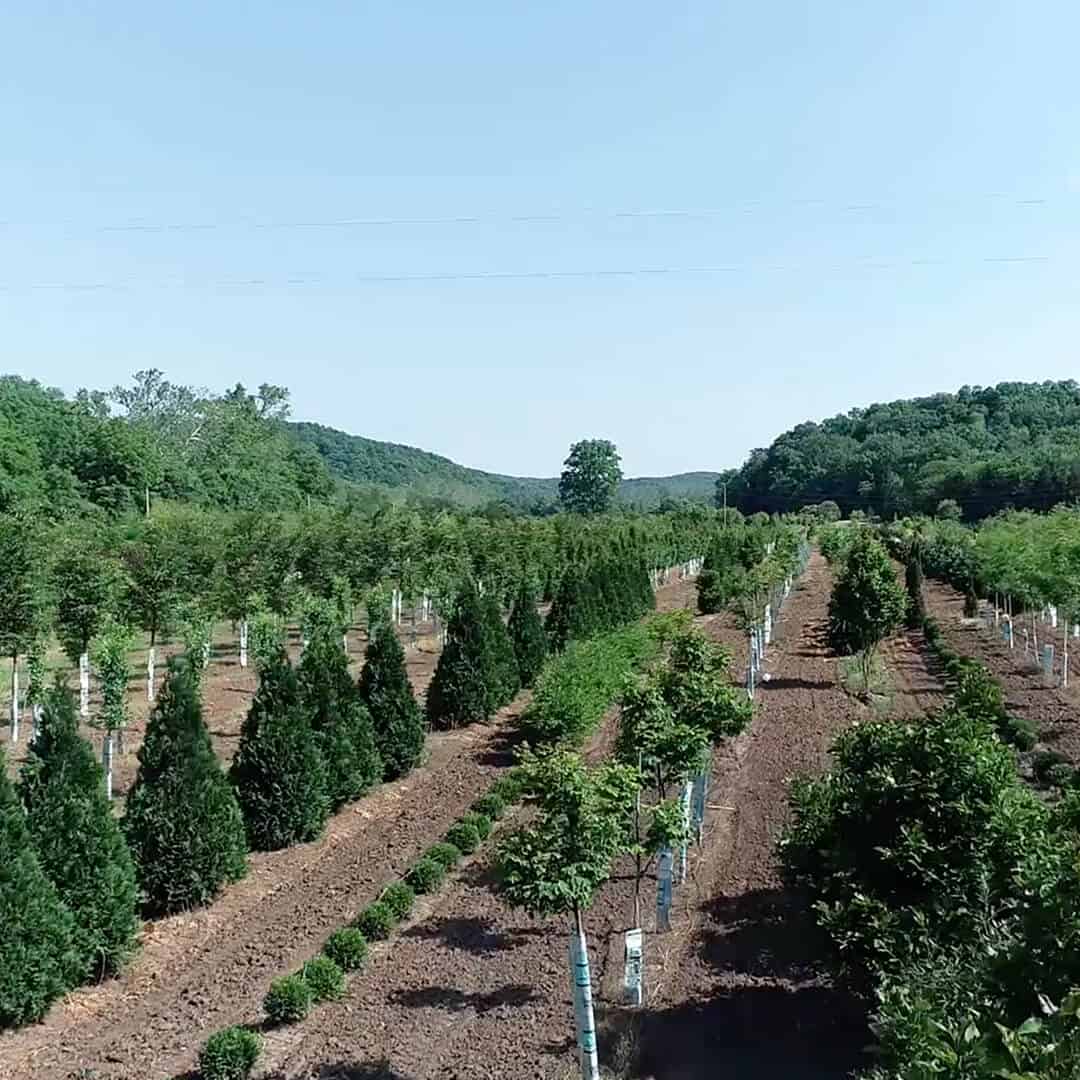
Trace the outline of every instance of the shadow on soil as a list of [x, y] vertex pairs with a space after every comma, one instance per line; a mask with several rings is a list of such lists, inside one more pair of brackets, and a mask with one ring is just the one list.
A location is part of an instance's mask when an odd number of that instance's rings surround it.
[[832, 690], [834, 685], [832, 682], [821, 680], [810, 680], [788, 677], [774, 677], [760, 684], [760, 689], [765, 693], [777, 690], [801, 689], [810, 690]]
[[362, 1062], [328, 1062], [288, 1076], [281, 1072], [272, 1074], [264, 1080], [410, 1080], [406, 1075], [394, 1070], [386, 1059], [376, 1061]]
[[394, 992], [390, 1000], [409, 1008], [436, 1008], [452, 1012], [459, 1012], [469, 1010], [479, 1013], [502, 1007], [512, 1008], [521, 1007], [538, 997], [534, 989], [524, 985], [510, 984], [495, 991], [484, 993], [463, 991], [449, 987], [430, 987]]
[[407, 930], [403, 936], [429, 940], [437, 940], [449, 948], [479, 955], [513, 950], [527, 943], [530, 938], [544, 935], [546, 931], [541, 928], [511, 932], [497, 932], [491, 919], [475, 917], [458, 917], [428, 920]]
[[702, 906], [707, 921], [698, 956], [716, 976], [710, 995], [664, 1009], [650, 1010], [640, 1018], [637, 1075], [663, 1080], [700, 1080], [751, 1075], [762, 1080], [839, 1080], [867, 1063], [864, 1049], [870, 1040], [864, 1008], [854, 996], [830, 985], [824, 940], [801, 899], [781, 890], [762, 890], [731, 898], [719, 897]]

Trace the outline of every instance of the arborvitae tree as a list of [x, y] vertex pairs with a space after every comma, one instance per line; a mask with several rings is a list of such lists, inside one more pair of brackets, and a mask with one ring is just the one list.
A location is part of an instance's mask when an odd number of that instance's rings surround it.
[[921, 560], [917, 552], [913, 551], [909, 556], [905, 569], [905, 585], [907, 593], [907, 600], [906, 621], [909, 628], [918, 629], [922, 627], [926, 615], [924, 589], [924, 578]]
[[743, 542], [740, 530], [724, 530], [716, 539], [707, 553], [697, 580], [697, 602], [699, 612], [705, 614], [723, 611], [739, 592], [747, 570], [743, 555], [750, 550]]
[[220, 767], [205, 726], [193, 678], [185, 661], [173, 660], [138, 754], [139, 770], [128, 799], [123, 825], [149, 913], [170, 913], [209, 902], [225, 884], [246, 874], [246, 839], [243, 818], [233, 790]]
[[382, 759], [385, 778], [392, 779], [405, 775], [419, 762], [424, 748], [425, 726], [423, 715], [415, 699], [406, 669], [404, 650], [393, 629], [386, 620], [375, 623], [366, 652], [365, 661], [359, 681], [359, 691], [371, 717], [378, 749]]
[[570, 640], [587, 638], [594, 632], [598, 621], [596, 602], [591, 576], [580, 571], [576, 565], [567, 565], [545, 624], [545, 629], [551, 650], [556, 651], [562, 650]]
[[0, 1029], [39, 1019], [56, 999], [78, 982], [81, 973], [79, 959], [72, 942], [74, 927], [73, 918], [43, 870], [28, 834], [25, 814], [7, 774], [5, 754], [0, 747], [0, 910], [3, 914], [3, 931], [0, 935]]
[[485, 622], [486, 638], [485, 648], [491, 672], [489, 684], [489, 711], [494, 712], [511, 701], [521, 687], [516, 658], [506, 625], [503, 621], [500, 607], [494, 596], [489, 595], [482, 598], [482, 608]]
[[260, 666], [260, 683], [242, 727], [239, 746], [229, 774], [242, 813], [249, 847], [253, 850], [275, 850], [314, 839], [321, 834], [331, 807], [327, 787], [327, 766], [300, 703], [299, 683], [284, 651], [281, 647]]
[[447, 629], [447, 643], [443, 650], [427, 694], [426, 709], [429, 721], [434, 727], [446, 730], [486, 719], [489, 714], [490, 684], [493, 671], [487, 644], [487, 635], [482, 607], [474, 585], [468, 585], [459, 595]]
[[516, 660], [519, 679], [522, 687], [530, 688], [546, 660], [547, 644], [542, 621], [538, 612], [536, 598], [527, 581], [523, 581], [512, 608], [508, 629]]
[[42, 868], [74, 917], [73, 945], [80, 961], [80, 981], [95, 980], [117, 972], [133, 951], [138, 927], [138, 892], [134, 864], [105, 791], [104, 774], [89, 743], [78, 735], [76, 703], [69, 689], [59, 684], [47, 694], [40, 728], [20, 775], [20, 793], [27, 815], [27, 825]]
[[333, 809], [357, 798], [380, 779], [383, 769], [376, 744], [371, 718], [349, 673], [340, 632], [327, 627], [319, 627], [305, 649], [299, 668], [300, 705], [315, 735], [327, 767], [327, 790]]

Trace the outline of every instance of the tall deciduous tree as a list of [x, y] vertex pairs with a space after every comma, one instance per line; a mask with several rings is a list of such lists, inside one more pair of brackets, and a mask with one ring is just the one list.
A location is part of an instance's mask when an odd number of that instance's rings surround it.
[[133, 862], [106, 795], [103, 774], [89, 743], [78, 735], [75, 700], [67, 688], [59, 684], [48, 692], [40, 727], [20, 776], [20, 792], [32, 841], [44, 871], [75, 918], [73, 943], [81, 964], [81, 981], [95, 980], [117, 972], [133, 951], [138, 927], [138, 893]]
[[359, 691], [371, 717], [386, 779], [391, 779], [406, 775], [419, 761], [424, 749], [425, 727], [423, 715], [415, 699], [407, 674], [404, 650], [391, 625], [384, 619], [373, 626], [359, 683]]
[[129, 657], [134, 641], [134, 635], [129, 627], [111, 620], [103, 626], [95, 645], [94, 655], [102, 696], [101, 712], [96, 723], [104, 732], [102, 751], [102, 764], [105, 775], [105, 789], [108, 798], [112, 798], [113, 780], [114, 737], [123, 731], [128, 722], [127, 693], [130, 676]]
[[73, 945], [74, 921], [39, 862], [27, 829], [25, 812], [8, 777], [4, 751], [0, 748], [0, 908], [5, 923], [0, 938], [0, 1029], [39, 1019], [51, 1004], [78, 981], [80, 974], [79, 956]]
[[138, 776], [128, 797], [123, 824], [149, 914], [169, 913], [207, 903], [228, 883], [246, 874], [246, 839], [243, 818], [233, 790], [221, 770], [204, 723], [194, 681], [184, 660], [173, 660], [140, 750]]
[[622, 477], [620, 458], [614, 443], [601, 439], [581, 440], [571, 446], [559, 483], [559, 497], [566, 508], [573, 512], [588, 514], [600, 513], [610, 508], [617, 493]]

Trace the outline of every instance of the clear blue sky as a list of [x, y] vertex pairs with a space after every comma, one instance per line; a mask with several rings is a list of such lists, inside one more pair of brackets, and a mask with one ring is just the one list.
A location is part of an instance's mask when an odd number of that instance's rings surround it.
[[[979, 383], [1078, 376], [1080, 213], [1080, 7], [1068, 0], [754, 3], [697, 2], [399, 3], [0, 3], [0, 368], [65, 388], [110, 386], [143, 366], [209, 388], [274, 381], [291, 387], [296, 417], [435, 450], [470, 465], [523, 474], [555, 474], [571, 440], [591, 434], [615, 439], [631, 475], [730, 466], [792, 424], [872, 402]], [[671, 268], [665, 275], [521, 278], [520, 273]], [[617, 216], [626, 211], [709, 211], [701, 215]], [[345, 220], [393, 219], [390, 224], [327, 226]]]

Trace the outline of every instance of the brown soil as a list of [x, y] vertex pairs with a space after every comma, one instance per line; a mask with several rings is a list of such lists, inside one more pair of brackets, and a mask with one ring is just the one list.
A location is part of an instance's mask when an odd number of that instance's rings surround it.
[[[118, 979], [76, 992], [52, 1009], [43, 1023], [0, 1036], [0, 1079], [77, 1077], [81, 1080], [148, 1080], [182, 1075], [193, 1067], [197, 1048], [213, 1030], [230, 1023], [257, 1020], [268, 983], [317, 952], [330, 932], [349, 921], [456, 819], [512, 760], [513, 718], [529, 698], [524, 693], [489, 724], [429, 737], [425, 764], [401, 781], [386, 785], [337, 814], [320, 841], [250, 858], [251, 872], [208, 908], [146, 924], [140, 954]], [[663, 586], [657, 598], [661, 611], [691, 604], [695, 587], [688, 581]], [[426, 651], [410, 650], [410, 672], [418, 690], [425, 688], [436, 659]], [[251, 694], [239, 684], [214, 676], [236, 696]]]
[[[1011, 650], [993, 631], [984, 627], [965, 625], [962, 615], [963, 595], [945, 584], [927, 581], [928, 611], [937, 619], [947, 643], [958, 653], [975, 658], [987, 666], [1003, 686], [1009, 711], [1030, 720], [1038, 730], [1041, 741], [1061, 753], [1074, 764], [1080, 764], [1080, 687], [1073, 685], [1067, 691], [1047, 684], [1042, 674], [1025, 658], [1022, 639], [1017, 632], [1015, 648]], [[1080, 673], [1080, 665], [1076, 665], [1073, 673]], [[1060, 648], [1060, 630], [1057, 643]]]

